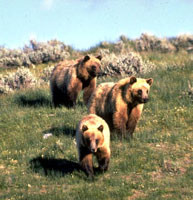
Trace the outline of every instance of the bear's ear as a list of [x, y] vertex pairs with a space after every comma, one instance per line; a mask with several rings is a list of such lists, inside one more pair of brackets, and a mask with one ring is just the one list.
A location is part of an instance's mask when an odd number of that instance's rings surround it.
[[83, 125], [82, 128], [82, 132], [84, 132], [89, 129], [88, 128], [86, 125]]
[[136, 82], [137, 82], [137, 78], [135, 76], [131, 76], [130, 79], [130, 83], [131, 85]]
[[98, 128], [99, 131], [102, 132], [103, 132], [103, 128], [104, 129], [103, 125], [100, 125]]
[[146, 82], [151, 86], [153, 82], [153, 79], [151, 77], [150, 79], [146, 79]]
[[95, 58], [99, 59], [101, 61], [102, 60], [102, 56], [100, 55]]
[[85, 62], [89, 60], [90, 58], [90, 56], [86, 55], [83, 60], [83, 62]]

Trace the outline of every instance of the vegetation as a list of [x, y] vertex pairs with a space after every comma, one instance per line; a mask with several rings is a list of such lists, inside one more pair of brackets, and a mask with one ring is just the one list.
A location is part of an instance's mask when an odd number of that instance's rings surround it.
[[[75, 141], [75, 133], [76, 125], [83, 115], [87, 115], [87, 109], [83, 102], [82, 96], [79, 97], [76, 108], [68, 109], [64, 107], [58, 108], [52, 108], [49, 87], [45, 82], [33, 88], [24, 88], [8, 94], [1, 94], [0, 100], [0, 200], [35, 200], [92, 199], [145, 199], [149, 200], [162, 199], [193, 199], [193, 126], [193, 81], [193, 55], [186, 52], [171, 53], [143, 52], [139, 54], [144, 62], [152, 62], [156, 67], [137, 76], [154, 79], [150, 94], [150, 101], [145, 106], [143, 114], [132, 139], [120, 139], [112, 135], [111, 144], [112, 153], [109, 170], [103, 174], [96, 174], [94, 182], [90, 180], [80, 169], [78, 163], [78, 158]], [[46, 71], [47, 65], [43, 64], [30, 69], [35, 77], [41, 78], [44, 72], [44, 79], [48, 80], [47, 74], [51, 71]], [[122, 77], [101, 77], [98, 82], [117, 81]], [[122, 35], [123, 42], [128, 41]], [[6, 68], [2, 72], [10, 72]]]
[[[40, 42], [33, 40], [29, 41], [29, 45], [25, 45], [22, 49], [8, 49], [0, 45], [0, 69], [7, 67], [12, 68], [16, 67], [23, 66], [27, 67], [32, 66], [39, 64], [51, 62], [57, 62], [61, 60], [73, 58], [82, 55], [82, 51], [77, 51], [71, 47], [66, 45], [62, 42], [55, 39], [56, 40], [52, 40], [45, 42]], [[178, 37], [168, 38], [159, 38], [153, 35], [148, 34], [144, 33], [138, 39], [132, 40], [123, 35], [119, 39], [117, 42], [112, 43], [106, 42], [102, 42], [86, 51], [83, 53], [89, 53], [94, 54], [92, 53], [100, 52], [100, 50], [107, 50], [111, 53], [119, 54], [120, 53], [124, 53], [129, 51], [146, 52], [159, 52], [163, 53], [184, 51], [189, 53], [193, 52], [193, 35], [179, 35]]]

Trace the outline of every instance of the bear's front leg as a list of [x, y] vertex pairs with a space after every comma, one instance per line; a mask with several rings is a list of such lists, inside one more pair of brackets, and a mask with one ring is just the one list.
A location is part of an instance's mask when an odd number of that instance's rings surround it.
[[68, 95], [69, 103], [69, 107], [74, 107], [76, 105], [76, 101], [79, 94], [82, 89], [82, 83], [79, 81], [77, 81], [70, 85], [69, 89], [68, 87]]
[[118, 131], [120, 134], [121, 132], [122, 137], [125, 137], [126, 135], [126, 129], [127, 117], [125, 113], [126, 112], [122, 110], [118, 112], [116, 112], [114, 113], [113, 118], [113, 123], [114, 129]]
[[97, 152], [97, 154], [96, 154], [99, 165], [99, 170], [102, 172], [104, 172], [108, 170], [110, 159], [110, 149], [108, 152], [108, 150], [104, 148], [100, 148]]
[[91, 96], [93, 92], [96, 87], [96, 78], [93, 78], [90, 82], [88, 86], [84, 88], [83, 97], [83, 98], [85, 105], [87, 105]]
[[99, 166], [99, 170], [102, 172], [104, 172], [108, 170], [110, 159], [108, 158], [104, 158], [99, 160], [98, 159]]
[[140, 104], [138, 105], [132, 109], [130, 115], [128, 117], [127, 127], [125, 128], [127, 128], [127, 132], [131, 137], [131, 138], [133, 137], [133, 133], [135, 130], [137, 124], [140, 118], [143, 108], [144, 104]]
[[68, 94], [68, 107], [74, 107], [76, 105], [77, 95], [78, 97], [78, 92], [76, 91], [74, 91]]
[[92, 157], [92, 153], [87, 153], [89, 154], [81, 155], [80, 160], [80, 164], [82, 168], [85, 172], [87, 176], [92, 178], [94, 177], [93, 164]]

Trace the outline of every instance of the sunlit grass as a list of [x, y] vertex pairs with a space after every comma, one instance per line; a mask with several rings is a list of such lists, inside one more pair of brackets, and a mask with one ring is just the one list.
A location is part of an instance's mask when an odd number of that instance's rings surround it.
[[[51, 105], [51, 98], [48, 86], [31, 90], [18, 91], [12, 94], [0, 96], [0, 199], [24, 199], [35, 200], [39, 199], [44, 200], [53, 199], [57, 200], [68, 199], [145, 199], [149, 200], [160, 199], [193, 199], [193, 115], [193, 107], [192, 100], [187, 96], [188, 84], [188, 80], [192, 80], [193, 74], [193, 66], [190, 59], [185, 65], [171, 68], [158, 69], [143, 76], [147, 78], [153, 77], [154, 81], [150, 94], [150, 101], [146, 104], [140, 121], [135, 132], [132, 140], [122, 140], [113, 137], [111, 144], [112, 153], [109, 170], [104, 174], [96, 175], [94, 182], [89, 180], [83, 172], [78, 170], [77, 164], [78, 160], [74, 134], [78, 122], [83, 115], [87, 114], [87, 108], [83, 105], [82, 94], [79, 98], [76, 108], [70, 109], [63, 107], [55, 109]], [[103, 78], [97, 82], [111, 81], [115, 81], [119, 78]], [[53, 134], [46, 139], [42, 138], [47, 133]], [[165, 58], [161, 57], [159, 62], [164, 62]]]

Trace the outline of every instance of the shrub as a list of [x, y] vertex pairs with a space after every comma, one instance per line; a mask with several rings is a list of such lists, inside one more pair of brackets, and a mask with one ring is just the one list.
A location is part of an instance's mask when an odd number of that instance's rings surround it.
[[16, 49], [12, 50], [4, 48], [4, 47], [0, 48], [0, 67], [9, 66], [9, 67], [16, 66], [29, 66], [33, 64], [38, 64], [50, 62], [56, 62], [67, 58], [70, 56], [70, 52], [72, 52], [72, 49], [61, 42], [57, 41], [58, 40], [53, 40], [43, 43], [37, 42], [33, 40], [31, 42], [30, 40], [30, 45], [23, 48], [23, 50], [19, 49]]
[[177, 49], [165, 38], [161, 39], [156, 37], [152, 35], [146, 34], [142, 34], [140, 38], [135, 41], [135, 46], [137, 51], [158, 51], [163, 53], [175, 51]]
[[19, 89], [25, 88], [29, 88], [35, 86], [37, 84], [37, 80], [36, 79], [30, 71], [29, 69], [22, 67], [15, 72], [11, 73], [3, 76], [2, 74], [0, 77], [0, 93], [6, 93]]
[[175, 46], [178, 51], [181, 49], [186, 49], [184, 50], [189, 51], [193, 50], [193, 35], [184, 34], [182, 35], [181, 35], [176, 38], [171, 39], [171, 43]]
[[52, 66], [47, 66], [49, 67], [44, 68], [41, 78], [44, 82], [49, 82], [50, 78], [51, 75], [54, 68], [53, 64]]
[[108, 50], [101, 50], [101, 55], [103, 56], [102, 63], [103, 69], [102, 67], [102, 72], [101, 76], [105, 75], [114, 76], [119, 75], [123, 76], [130, 75], [135, 75], [145, 73], [153, 69], [154, 67], [155, 66], [151, 63], [143, 62], [141, 56], [136, 53], [132, 52], [127, 53], [115, 55], [114, 53], [109, 53]]
[[12, 91], [13, 90], [9, 87], [7, 79], [8, 79], [7, 76], [4, 76], [0, 75], [0, 94], [5, 94]]

